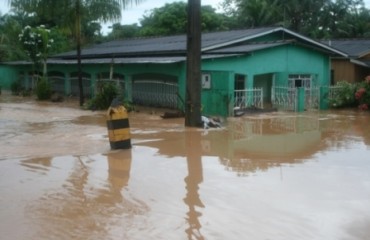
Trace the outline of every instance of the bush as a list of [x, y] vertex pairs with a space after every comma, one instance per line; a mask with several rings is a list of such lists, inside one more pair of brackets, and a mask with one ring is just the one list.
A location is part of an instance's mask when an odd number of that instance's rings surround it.
[[100, 89], [96, 96], [87, 103], [87, 109], [94, 110], [101, 110], [108, 109], [113, 99], [117, 97], [119, 92], [118, 88], [113, 84], [111, 83], [104, 83], [98, 88]]
[[336, 84], [338, 88], [333, 98], [329, 100], [329, 102], [330, 106], [335, 108], [354, 107], [356, 104], [355, 94], [356, 90], [356, 85], [345, 81], [341, 81]]
[[46, 100], [50, 99], [51, 95], [51, 86], [47, 79], [42, 77], [38, 80], [36, 88], [36, 93], [38, 100]]
[[126, 109], [129, 112], [134, 110], [134, 108], [133, 104], [127, 101], [124, 101], [124, 97], [123, 96], [119, 94], [119, 89], [115, 84], [109, 83], [103, 83], [98, 87], [99, 91], [98, 94], [85, 105], [85, 108], [91, 110], [104, 110], [108, 109], [111, 104], [113, 100], [113, 99], [118, 98], [119, 100]]
[[364, 81], [359, 84], [358, 83], [357, 89], [355, 93], [355, 99], [356, 99], [358, 104], [358, 108], [361, 110], [368, 110], [370, 107], [370, 75], [365, 78], [365, 81]]

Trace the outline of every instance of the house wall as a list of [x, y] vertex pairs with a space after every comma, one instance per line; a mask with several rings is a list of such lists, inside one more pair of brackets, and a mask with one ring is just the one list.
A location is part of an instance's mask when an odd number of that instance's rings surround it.
[[207, 71], [214, 69], [247, 75], [247, 81], [246, 88], [253, 88], [255, 84], [254, 85], [255, 76], [263, 74], [274, 73], [275, 75], [275, 85], [282, 86], [287, 86], [288, 74], [309, 74], [313, 76], [314, 81], [313, 85], [328, 85], [330, 81], [330, 60], [328, 56], [320, 52], [304, 48], [297, 45], [286, 45], [277, 47], [254, 52], [249, 55], [240, 56], [208, 60], [204, 61], [202, 66], [202, 70]]
[[351, 83], [355, 82], [356, 77], [355, 70], [355, 65], [350, 62], [346, 59], [332, 59], [332, 68], [333, 72], [334, 84], [341, 81], [346, 81]]
[[[115, 64], [113, 68], [113, 73], [123, 75], [126, 82], [129, 87], [131, 83], [133, 78], [137, 74], [147, 73], [150, 74], [162, 74], [164, 73], [168, 75], [175, 76], [176, 78], [183, 79], [184, 71], [184, 65], [181, 63], [159, 64], [146, 63], [144, 64]], [[97, 81], [102, 73], [109, 73], [111, 68], [110, 64], [83, 64], [82, 71], [90, 76], [92, 81], [90, 90], [93, 95], [95, 87]], [[48, 72], [59, 72], [63, 74], [66, 80], [65, 93], [69, 94], [71, 90], [71, 85], [70, 80], [72, 74], [77, 72], [77, 69], [75, 65], [56, 65], [48, 64]], [[17, 76], [20, 72], [27, 73], [31, 70], [30, 66], [19, 66], [17, 71], [13, 69]], [[183, 81], [179, 81], [180, 86], [182, 89], [181, 85]]]
[[202, 114], [207, 115], [217, 115], [228, 116], [230, 112], [232, 112], [233, 105], [232, 98], [233, 100], [234, 85], [233, 81], [230, 80], [233, 79], [233, 74], [227, 71], [203, 71], [202, 74], [209, 74], [211, 78], [211, 88], [203, 88], [202, 91], [201, 101], [202, 103]]
[[3, 90], [10, 90], [11, 86], [12, 83], [17, 80], [18, 75], [16, 69], [11, 66], [5, 65], [0, 65], [0, 88]]
[[355, 76], [354, 81], [356, 82], [360, 82], [364, 80], [366, 76], [368, 76], [370, 73], [370, 69], [366, 67], [358, 66], [360, 65], [355, 65], [354, 68], [355, 69], [354, 72], [355, 72], [354, 74]]
[[361, 59], [362, 60], [370, 60], [370, 53], [367, 54], [362, 56]]
[[[287, 86], [288, 74], [310, 74], [314, 76], [314, 85], [328, 85], [330, 64], [329, 57], [323, 53], [302, 47], [294, 44], [290, 44], [258, 51], [252, 53], [248, 55], [244, 55], [229, 57], [208, 59], [202, 61], [201, 72], [210, 74], [212, 81], [212, 88], [202, 90], [202, 98], [203, 114], [210, 115], [221, 115], [226, 116], [232, 114], [233, 102], [235, 86], [235, 74], [241, 74], [246, 76], [245, 88], [252, 88], [256, 86], [270, 87], [271, 85], [265, 77], [260, 75], [271, 76], [274, 80], [275, 85], [282, 86]], [[178, 62], [180, 63], [157, 64], [152, 63], [132, 64], [114, 64], [114, 72], [124, 75], [125, 83], [125, 94], [128, 99], [131, 100], [133, 78], [138, 74], [163, 74], [174, 76], [178, 79], [180, 99], [185, 100], [186, 78], [186, 62]], [[110, 72], [110, 64], [89, 64], [83, 66], [83, 71], [90, 74], [92, 81], [91, 94], [93, 94], [97, 80], [99, 79], [99, 73]], [[63, 72], [66, 80], [65, 87], [65, 93], [71, 93], [71, 74], [77, 70], [76, 65], [48, 65], [48, 72]], [[30, 70], [30, 66], [17, 66], [21, 71], [26, 72]], [[266, 94], [271, 94], [271, 91], [266, 91]]]
[[[370, 69], [366, 67], [354, 64], [347, 59], [332, 59], [332, 65], [334, 84], [340, 81], [346, 81], [352, 83], [363, 81], [366, 76], [370, 74]], [[369, 56], [368, 55], [362, 60], [366, 60]]]

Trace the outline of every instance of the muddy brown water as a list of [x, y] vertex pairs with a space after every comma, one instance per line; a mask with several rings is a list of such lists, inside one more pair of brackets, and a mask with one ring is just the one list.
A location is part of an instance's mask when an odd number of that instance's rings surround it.
[[128, 150], [110, 150], [106, 127], [105, 112], [92, 112], [78, 109], [76, 101], [69, 100], [63, 103], [38, 102], [28, 98], [15, 98], [2, 94], [0, 98], [0, 239], [44, 239], [199, 239], [306, 240], [370, 239], [370, 113], [353, 110], [296, 113], [282, 112], [254, 115], [227, 119], [222, 129], [205, 129], [185, 128], [183, 119], [160, 119], [161, 110], [145, 110], [129, 114], [132, 148]]

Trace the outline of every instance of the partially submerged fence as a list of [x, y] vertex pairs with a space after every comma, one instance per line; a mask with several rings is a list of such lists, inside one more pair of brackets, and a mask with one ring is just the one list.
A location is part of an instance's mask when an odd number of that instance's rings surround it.
[[320, 109], [320, 87], [304, 88], [280, 87], [276, 86], [272, 88], [272, 105], [279, 109], [290, 111], [299, 111], [315, 109]]
[[261, 88], [253, 88], [255, 89], [235, 90], [234, 97], [234, 109], [241, 110], [249, 108], [258, 108], [262, 109], [263, 107], [263, 89]]
[[318, 87], [313, 87], [305, 89], [305, 108], [306, 110], [315, 109], [319, 109], [320, 107], [320, 88]]
[[140, 105], [159, 107], [169, 108], [173, 108], [173, 109], [177, 108], [178, 90], [178, 84], [174, 82], [155, 81], [147, 80], [141, 80], [139, 81], [134, 81], [133, 86], [133, 102]]
[[329, 100], [335, 99], [338, 95], [340, 91], [341, 91], [343, 87], [339, 86], [329, 86], [328, 88], [328, 92], [327, 96]]
[[280, 109], [292, 111], [296, 111], [297, 109], [297, 99], [298, 101], [297, 94], [297, 88], [283, 87], [276, 87], [276, 86], [272, 88], [272, 105], [277, 108]]

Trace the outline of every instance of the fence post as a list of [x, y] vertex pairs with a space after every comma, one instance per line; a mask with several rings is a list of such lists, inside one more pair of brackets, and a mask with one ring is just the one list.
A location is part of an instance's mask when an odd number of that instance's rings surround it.
[[296, 111], [299, 112], [303, 112], [305, 109], [305, 88], [303, 87], [299, 87], [297, 90], [297, 107]]
[[72, 90], [71, 77], [69, 73], [65, 73], [64, 76], [65, 81], [64, 86], [65, 93], [67, 96], [72, 94]]
[[320, 104], [319, 109], [322, 110], [327, 110], [329, 108], [328, 97], [329, 91], [329, 87], [323, 86], [321, 86], [320, 89], [320, 93], [319, 100]]

